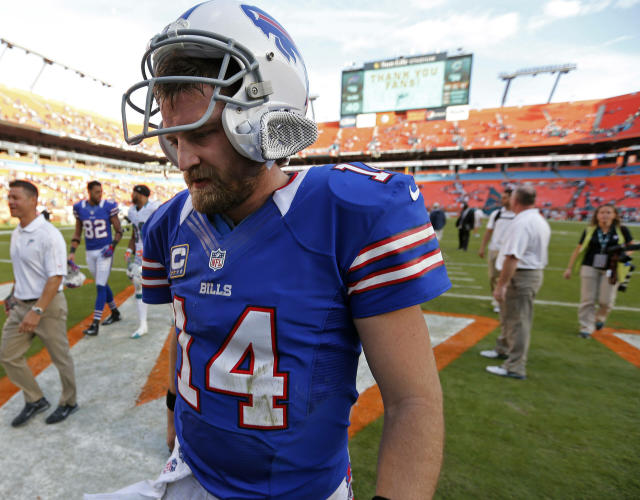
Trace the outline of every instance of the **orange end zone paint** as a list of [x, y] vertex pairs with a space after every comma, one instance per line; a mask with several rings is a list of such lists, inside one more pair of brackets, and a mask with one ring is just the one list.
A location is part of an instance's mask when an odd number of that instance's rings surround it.
[[629, 362], [640, 368], [640, 350], [628, 343], [615, 336], [614, 333], [623, 333], [640, 335], [640, 331], [620, 329], [615, 329], [607, 327], [593, 333], [591, 336], [600, 342], [624, 359]]
[[[439, 371], [456, 359], [464, 352], [500, 325], [498, 320], [477, 316], [453, 313], [423, 311], [424, 313], [467, 318], [471, 318], [475, 321], [434, 348], [434, 354], [437, 367]], [[351, 424], [349, 428], [349, 438], [384, 414], [384, 410], [381, 395], [376, 384], [359, 395], [358, 399], [352, 408], [351, 415]]]
[[[161, 351], [157, 358], [153, 368], [149, 374], [146, 382], [136, 400], [136, 406], [142, 405], [159, 398], [165, 395], [168, 388], [169, 366], [169, 346], [171, 341], [175, 341], [175, 335], [168, 334], [166, 338]], [[168, 332], [172, 332], [171, 328]]]

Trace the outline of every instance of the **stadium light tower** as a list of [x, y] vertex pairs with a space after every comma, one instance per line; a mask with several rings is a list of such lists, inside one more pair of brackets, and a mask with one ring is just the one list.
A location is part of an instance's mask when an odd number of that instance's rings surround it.
[[3, 38], [0, 38], [0, 45], [6, 45], [0, 57], [0, 59], [6, 50], [16, 48], [23, 50], [27, 55], [31, 54], [34, 55], [42, 60], [42, 67], [30, 87], [30, 91], [32, 91], [46, 67], [48, 66], [56, 65], [60, 66], [65, 70], [72, 71], [82, 78], [88, 78], [108, 88], [112, 87], [111, 84], [95, 77], [88, 75], [82, 71], [72, 68], [65, 64], [47, 57], [37, 52], [9, 41]]
[[549, 73], [551, 74], [558, 73], [547, 102], [550, 103], [560, 78], [564, 74], [566, 74], [573, 70], [577, 69], [577, 65], [572, 63], [567, 64], [546, 66], [523, 69], [510, 73], [500, 73], [499, 78], [506, 82], [505, 90], [501, 102], [501, 107], [503, 107], [505, 103], [510, 85], [512, 80], [520, 76], [535, 76], [541, 73]]
[[315, 121], [315, 112], [314, 103], [317, 98], [318, 100], [319, 94], [310, 94], [309, 96], [309, 100], [311, 105], [312, 117], [313, 121]]

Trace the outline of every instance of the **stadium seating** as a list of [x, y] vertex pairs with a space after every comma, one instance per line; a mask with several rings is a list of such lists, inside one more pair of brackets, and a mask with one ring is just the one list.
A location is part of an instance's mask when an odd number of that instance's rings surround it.
[[[148, 175], [142, 178], [138, 172], [110, 171], [99, 166], [76, 164], [72, 167], [64, 163], [49, 160], [45, 162], [32, 160], [24, 157], [18, 158], [0, 154], [0, 175], [3, 180], [0, 184], [0, 196], [6, 199], [9, 182], [15, 179], [22, 179], [34, 182], [39, 188], [39, 210], [47, 209], [53, 222], [68, 224], [73, 223], [72, 204], [86, 197], [86, 187], [88, 181], [96, 179], [103, 183], [103, 198], [116, 200], [126, 215], [124, 207], [130, 205], [133, 186], [140, 183], [148, 185], [152, 192], [152, 199], [166, 201], [184, 188], [182, 178], [178, 173], [165, 178], [158, 176], [153, 177]], [[9, 224], [12, 220], [6, 203], [1, 203], [0, 208], [0, 224]]]
[[466, 150], [565, 145], [640, 136], [640, 93], [634, 93], [608, 99], [472, 110], [467, 120], [458, 122], [434, 121], [405, 121], [400, 113], [392, 123], [371, 128], [339, 128], [337, 122], [321, 124], [319, 140], [305, 152], [305, 157], [326, 156], [331, 147], [331, 156], [346, 154], [377, 154], [417, 151], [430, 151], [437, 148]]
[[[400, 154], [427, 153], [436, 150], [484, 150], [589, 143], [627, 138], [640, 138], [640, 92], [608, 99], [471, 110], [468, 119], [460, 122], [409, 120], [401, 113], [370, 128], [340, 128], [338, 122], [319, 123], [318, 141], [298, 155], [313, 162], [313, 157], [333, 157], [348, 161], [350, 156], [367, 156], [384, 159], [386, 153]], [[601, 203], [611, 201], [623, 208], [626, 216], [637, 217], [640, 206], [640, 165], [632, 164], [622, 168], [622, 164], [600, 166], [595, 162], [590, 166], [559, 166], [536, 168], [506, 164], [503, 170], [490, 164], [483, 169], [461, 166], [459, 171], [430, 169], [416, 173], [415, 177], [428, 205], [438, 200], [448, 211], [457, 211], [464, 200], [477, 207], [483, 207], [492, 189], [500, 192], [506, 184], [531, 183], [536, 187], [540, 206], [569, 216], [591, 210]], [[157, 199], [165, 200], [184, 187], [178, 174], [168, 177], [140, 177], [138, 172], [112, 168], [103, 164], [89, 165], [80, 161], [66, 162], [27, 154], [0, 152], [0, 172], [5, 180], [0, 187], [0, 194], [6, 194], [9, 179], [18, 178], [31, 179], [41, 187], [40, 203], [50, 211], [54, 220], [65, 223], [72, 222], [71, 204], [85, 196], [86, 182], [94, 178], [103, 181], [106, 197], [128, 205], [132, 186], [141, 181], [149, 184]], [[77, 110], [65, 104], [50, 101], [29, 92], [10, 89], [0, 85], [0, 121], [34, 129], [43, 133], [64, 135], [81, 140], [91, 140], [121, 148], [125, 147], [120, 123], [91, 113]], [[156, 155], [161, 155], [158, 141], [143, 142], [137, 149]], [[0, 223], [7, 223], [10, 218], [5, 205], [0, 211]]]
[[[546, 146], [587, 143], [640, 136], [640, 92], [609, 98], [608, 99], [471, 110], [467, 120], [456, 122], [437, 120], [407, 121], [402, 112], [387, 123], [367, 128], [340, 128], [338, 122], [319, 123], [318, 141], [297, 156], [307, 158], [332, 156], [369, 155], [377, 158], [389, 153], [429, 152], [435, 149], [458, 149], [473, 150]], [[121, 123], [87, 112], [77, 110], [65, 104], [50, 101], [29, 92], [12, 89], [0, 85], [0, 120], [56, 134], [83, 139], [89, 139], [118, 147], [125, 147]], [[148, 140], [135, 148], [154, 155], [162, 154], [157, 140]]]
[[[48, 100], [26, 91], [11, 89], [0, 84], [0, 120], [14, 123], [57, 135], [64, 135], [82, 140], [90, 139], [97, 142], [121, 148], [125, 146], [122, 129], [120, 122], [108, 119], [91, 112], [78, 110], [64, 104]], [[156, 139], [145, 141], [134, 148], [147, 153], [161, 155], [161, 149]], [[132, 131], [139, 132], [141, 126], [132, 126]]]
[[[511, 172], [501, 180], [488, 178], [487, 174], [477, 174], [473, 173], [461, 174], [457, 180], [453, 178], [453, 174], [446, 175], [442, 174], [439, 178], [434, 174], [416, 174], [415, 178], [428, 207], [437, 201], [449, 212], [459, 211], [463, 201], [474, 207], [483, 208], [490, 196], [492, 190], [500, 193], [506, 185], [516, 185], [520, 183], [531, 184], [537, 191], [537, 205], [549, 213], [553, 212], [557, 218], [575, 217], [591, 211], [600, 204], [612, 202], [620, 209], [626, 220], [640, 220], [640, 175], [632, 174], [612, 175], [584, 177], [579, 169], [565, 171], [562, 177], [556, 174], [554, 179], [546, 171], [524, 170], [517, 172]], [[610, 172], [610, 169], [598, 169], [602, 172]]]

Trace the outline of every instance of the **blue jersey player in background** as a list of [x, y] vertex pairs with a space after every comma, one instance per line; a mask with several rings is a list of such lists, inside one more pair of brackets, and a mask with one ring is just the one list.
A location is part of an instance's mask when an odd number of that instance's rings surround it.
[[[84, 235], [86, 247], [86, 257], [88, 267], [95, 280], [97, 291], [92, 324], [82, 333], [93, 336], [97, 335], [105, 304], [109, 305], [112, 314], [101, 324], [108, 325], [120, 320], [121, 316], [117, 308], [112, 291], [108, 284], [108, 280], [112, 264], [114, 248], [122, 237], [122, 230], [118, 216], [119, 208], [115, 202], [102, 199], [102, 186], [100, 182], [95, 180], [88, 183], [88, 199], [76, 203], [73, 207], [73, 212], [76, 219], [75, 231], [71, 242], [70, 257], [75, 263], [75, 252], [81, 241], [80, 236]], [[112, 238], [111, 225], [116, 232]]]
[[288, 175], [281, 168], [287, 158], [316, 140], [316, 125], [305, 117], [308, 100], [307, 73], [297, 47], [276, 20], [261, 9], [228, 0], [215, 0], [195, 6], [151, 41], [143, 68], [151, 68], [144, 84], [155, 96], [146, 100], [145, 123], [155, 114], [154, 98], [161, 112], [162, 129], [147, 128], [139, 136], [125, 136], [131, 144], [157, 134], [166, 153], [183, 173], [187, 189], [159, 208], [143, 227], [143, 299], [150, 304], [173, 304], [177, 337], [174, 346], [176, 396], [168, 394], [167, 405], [175, 411], [176, 447], [160, 477], [99, 498], [149, 498], [180, 498], [348, 500], [352, 496], [347, 434], [350, 410], [357, 397], [355, 379], [362, 348], [384, 399], [384, 427], [380, 445], [376, 492], [381, 497], [404, 499], [430, 498], [435, 490], [442, 459], [443, 423], [441, 390], [427, 328], [420, 305], [451, 287], [422, 197], [411, 176], [377, 170], [361, 163], [328, 165]]

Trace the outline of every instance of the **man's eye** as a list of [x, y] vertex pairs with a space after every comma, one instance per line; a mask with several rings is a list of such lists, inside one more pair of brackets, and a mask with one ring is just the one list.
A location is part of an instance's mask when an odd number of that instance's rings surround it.
[[194, 133], [194, 139], [197, 140], [203, 140], [209, 137], [214, 131], [215, 130], [205, 130], [207, 131], [203, 131]]

